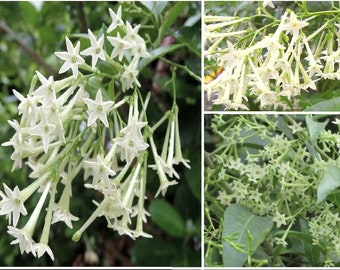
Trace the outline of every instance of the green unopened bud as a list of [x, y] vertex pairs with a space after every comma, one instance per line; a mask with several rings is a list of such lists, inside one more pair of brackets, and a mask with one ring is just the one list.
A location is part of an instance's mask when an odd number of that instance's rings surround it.
[[82, 234], [80, 231], [78, 231], [74, 233], [72, 237], [72, 241], [77, 242], [78, 242]]

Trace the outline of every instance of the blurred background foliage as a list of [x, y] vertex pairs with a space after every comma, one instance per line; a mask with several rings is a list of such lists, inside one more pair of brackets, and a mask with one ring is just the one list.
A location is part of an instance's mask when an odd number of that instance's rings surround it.
[[[46, 77], [54, 75], [55, 79], [62, 78], [57, 73], [62, 63], [55, 57], [54, 52], [65, 50], [65, 36], [86, 34], [89, 27], [93, 32], [112, 22], [107, 9], [112, 8], [115, 12], [121, 4], [123, 17], [133, 25], [142, 24], [138, 34], [145, 38], [150, 52], [162, 50], [163, 47], [177, 45], [176, 49], [164, 50], [141, 67], [140, 78], [142, 91], [151, 91], [153, 100], [148, 107], [150, 125], [172, 105], [171, 71], [174, 67], [173, 63], [177, 63], [176, 75], [177, 103], [179, 107], [179, 118], [182, 135], [181, 139], [184, 157], [190, 159], [191, 171], [179, 165], [177, 169], [180, 176], [179, 184], [168, 189], [166, 197], [152, 198], [158, 188], [159, 181], [154, 171], [148, 171], [147, 195], [148, 199], [146, 208], [152, 215], [145, 227], [145, 231], [153, 235], [152, 239], [139, 238], [135, 241], [126, 236], [121, 236], [106, 227], [106, 222], [104, 218], [97, 219], [78, 242], [72, 242], [71, 237], [81, 224], [76, 222], [72, 231], [63, 223], [56, 223], [51, 227], [50, 244], [55, 256], [54, 263], [46, 256], [36, 260], [31, 254], [21, 255], [17, 245], [9, 245], [13, 238], [6, 233], [8, 224], [4, 216], [0, 216], [0, 266], [76, 266], [91, 265], [116, 266], [201, 266], [201, 185], [200, 130], [201, 94], [199, 77], [201, 68], [200, 52], [201, 48], [201, 2], [195, 2], [77, 2], [0, 2], [0, 144], [10, 139], [14, 132], [7, 123], [8, 119], [17, 118], [17, 101], [12, 93], [12, 88], [26, 95], [32, 78], [37, 69]], [[28, 170], [25, 166], [20, 170], [11, 172], [12, 162], [9, 158], [12, 150], [10, 147], [0, 147], [0, 182], [12, 187], [16, 185], [21, 189], [29, 184]], [[100, 200], [93, 192], [85, 193], [81, 176], [73, 188], [73, 197], [71, 201], [71, 212], [83, 221], [91, 214], [94, 208], [85, 207], [92, 199]], [[34, 208], [38, 198], [26, 202], [25, 206], [30, 213]], [[157, 132], [159, 137], [164, 136], [166, 126]], [[19, 222], [18, 227], [26, 223], [25, 217]], [[43, 220], [37, 225], [42, 227]]]

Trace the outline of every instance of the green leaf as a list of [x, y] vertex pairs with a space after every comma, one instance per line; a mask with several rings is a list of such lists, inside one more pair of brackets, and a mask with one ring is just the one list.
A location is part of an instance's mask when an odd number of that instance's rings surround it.
[[313, 144], [309, 143], [306, 139], [305, 143], [307, 148], [309, 152], [315, 160], [320, 159], [319, 153], [318, 153]]
[[[315, 245], [313, 245], [313, 243], [314, 242], [302, 241], [302, 245], [303, 244], [306, 257], [309, 261], [313, 267], [318, 266], [319, 266], [320, 255], [321, 251], [319, 246]], [[309, 232], [309, 228], [308, 223], [305, 219], [300, 218], [299, 220], [301, 231], [301, 233], [304, 233], [310, 236]]]
[[131, 251], [132, 258], [135, 263], [140, 266], [166, 266], [170, 265], [174, 255], [176, 252], [176, 247], [172, 244], [156, 238], [154, 239], [149, 239], [146, 238], [142, 239], [138, 239], [135, 244]]
[[173, 34], [179, 42], [184, 43], [186, 44], [189, 50], [199, 57], [201, 56], [201, 50], [200, 52], [201, 46], [201, 36], [196, 33], [200, 33], [200, 29], [192, 26], [190, 27], [179, 27]]
[[329, 121], [329, 119], [323, 122], [314, 121], [310, 116], [306, 116], [306, 122], [311, 140], [312, 144], [316, 142], [316, 140], [320, 134], [325, 128]]
[[30, 25], [33, 26], [37, 25], [39, 17], [38, 12], [34, 6], [30, 2], [26, 1], [20, 1], [19, 4], [23, 17], [28, 24], [32, 24]]
[[[273, 223], [271, 218], [267, 217], [262, 217], [254, 215], [248, 207], [238, 204], [234, 204], [225, 209], [224, 216], [222, 238], [224, 239], [233, 235], [235, 235], [234, 243], [243, 246], [242, 250], [248, 251], [249, 249], [254, 252], [265, 239], [272, 227]], [[243, 266], [247, 258], [247, 254], [239, 252], [228, 243], [223, 240], [223, 265], [226, 267], [239, 267]], [[247, 231], [251, 234], [253, 239], [250, 247], [248, 246]]]
[[319, 203], [323, 201], [331, 192], [340, 186], [340, 168], [337, 167], [332, 165], [329, 165], [326, 170], [324, 174], [323, 178], [317, 189], [317, 203]]
[[176, 45], [172, 45], [164, 46], [160, 47], [150, 52], [150, 57], [146, 58], [144, 58], [140, 61], [138, 65], [138, 69], [141, 70], [146, 66], [153, 61], [166, 54], [177, 50], [180, 48], [185, 46], [185, 44], [174, 44]]
[[159, 34], [157, 38], [156, 45], [161, 43], [161, 41], [163, 38], [167, 33], [172, 24], [174, 23], [187, 5], [190, 4], [190, 1], [179, 1], [171, 8], [164, 19], [164, 20], [160, 29]]
[[186, 233], [185, 224], [183, 220], [175, 208], [166, 201], [162, 199], [157, 199], [152, 201], [150, 208], [150, 211], [152, 220], [166, 232], [173, 236], [178, 237], [183, 237]]
[[164, 10], [168, 3], [167, 1], [141, 1], [140, 3], [142, 4], [152, 12], [155, 17], [155, 18], [159, 18], [162, 14], [163, 10]]
[[327, 199], [331, 202], [338, 208], [340, 209], [340, 190], [337, 190], [335, 191], [330, 194], [329, 194]]
[[340, 97], [336, 97], [326, 101], [322, 101], [311, 106], [304, 111], [339, 111], [340, 109]]

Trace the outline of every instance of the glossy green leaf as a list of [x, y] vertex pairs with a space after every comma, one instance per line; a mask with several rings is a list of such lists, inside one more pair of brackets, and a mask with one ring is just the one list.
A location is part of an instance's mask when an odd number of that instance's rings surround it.
[[[222, 238], [223, 239], [234, 236], [233, 242], [246, 251], [251, 250], [254, 252], [265, 239], [272, 227], [273, 223], [271, 218], [267, 217], [255, 216], [249, 208], [240, 204], [233, 204], [226, 208], [224, 215]], [[242, 252], [238, 251], [227, 242], [222, 240], [223, 246], [223, 265], [226, 267], [239, 267], [243, 266], [247, 258], [247, 254]], [[247, 232], [251, 234], [253, 239], [250, 246], [248, 241]]]
[[177, 237], [183, 237], [186, 233], [185, 224], [183, 220], [175, 208], [166, 201], [162, 199], [157, 199], [152, 201], [150, 208], [150, 211], [152, 220], [166, 232], [171, 235]]
[[319, 122], [314, 120], [309, 116], [306, 117], [306, 122], [308, 129], [308, 130], [312, 144], [316, 142], [316, 140], [320, 134], [325, 128], [329, 121], [329, 119], [328, 119], [323, 122]]
[[156, 18], [157, 18], [162, 15], [163, 10], [164, 10], [168, 3], [167, 1], [141, 1], [140, 3], [142, 4], [150, 10]]
[[329, 100], [319, 102], [314, 105], [311, 106], [304, 111], [339, 111], [340, 109], [340, 97], [336, 97]]
[[168, 53], [173, 52], [184, 46], [184, 44], [174, 44], [176, 45], [172, 45], [164, 46], [160, 47], [150, 52], [150, 57], [142, 59], [139, 63], [138, 65], [138, 69], [141, 70], [150, 63], [155, 60], [162, 56], [163, 56]]
[[173, 24], [183, 11], [186, 6], [191, 3], [188, 1], [179, 1], [171, 8], [164, 19], [164, 20], [160, 29], [159, 34], [157, 40], [155, 44], [160, 44], [163, 38], [167, 33], [172, 24]]
[[335, 190], [335, 191], [330, 194], [329, 194], [327, 199], [335, 205], [336, 207], [340, 209], [340, 190]]
[[317, 203], [319, 203], [323, 201], [331, 192], [340, 186], [340, 168], [332, 165], [328, 166], [325, 172], [322, 180], [317, 189]]

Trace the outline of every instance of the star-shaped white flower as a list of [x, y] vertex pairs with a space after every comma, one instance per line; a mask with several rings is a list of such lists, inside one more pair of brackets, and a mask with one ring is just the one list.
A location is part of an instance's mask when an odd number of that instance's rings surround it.
[[114, 103], [113, 101], [107, 101], [103, 102], [101, 90], [99, 89], [97, 92], [95, 101], [89, 98], [84, 98], [84, 101], [88, 107], [88, 117], [89, 115], [87, 126], [92, 126], [95, 122], [99, 118], [107, 128], [109, 126], [107, 118], [107, 114], [111, 107]]
[[48, 79], [43, 76], [39, 71], [35, 71], [41, 83], [41, 86], [36, 89], [32, 94], [35, 97], [39, 98], [41, 103], [45, 105], [49, 105], [57, 103], [56, 102], [56, 93], [54, 79], [51, 75]]
[[130, 123], [124, 128], [121, 131], [122, 136], [112, 140], [116, 143], [121, 147], [121, 160], [126, 160], [127, 163], [129, 163], [136, 157], [138, 157], [140, 151], [145, 150], [149, 145], [144, 142], [141, 130], [148, 122], [140, 122], [133, 116], [129, 121]]
[[42, 142], [43, 146], [44, 152], [47, 153], [49, 148], [50, 142], [53, 141], [53, 140], [55, 136], [54, 131], [56, 128], [56, 126], [52, 124], [49, 124], [45, 119], [42, 121], [37, 125], [31, 128], [29, 132], [31, 133], [29, 134], [36, 136], [41, 137]]
[[53, 253], [51, 249], [47, 244], [41, 243], [35, 243], [33, 246], [34, 249], [37, 253], [39, 259], [44, 253], [47, 253], [54, 262], [54, 257]]
[[115, 29], [116, 28], [120, 26], [124, 25], [124, 23], [122, 19], [121, 18], [121, 7], [120, 5], [116, 13], [115, 14], [111, 8], [110, 7], [109, 11], [112, 21], [107, 30], [107, 33], [109, 33]]
[[145, 42], [143, 38], [137, 34], [141, 25], [140, 24], [132, 28], [131, 24], [128, 22], [126, 22], [126, 37], [125, 35], [124, 40], [130, 43], [143, 43]]
[[135, 66], [130, 64], [129, 66], [124, 65], [124, 71], [121, 76], [120, 79], [122, 86], [122, 88], [123, 92], [128, 89], [132, 88], [134, 84], [139, 87], [141, 86], [140, 83], [137, 78], [138, 74], [138, 70], [133, 67]]
[[111, 58], [118, 56], [119, 61], [122, 61], [125, 51], [126, 50], [131, 48], [131, 44], [125, 40], [121, 38], [119, 31], [117, 34], [117, 37], [107, 37], [107, 38], [112, 45], [113, 47], [113, 49], [111, 53]]
[[101, 35], [99, 39], [97, 41], [96, 38], [93, 34], [90, 29], [88, 29], [88, 33], [91, 44], [91, 46], [80, 53], [83, 55], [90, 55], [92, 58], [92, 69], [94, 69], [98, 60], [98, 58], [105, 60], [105, 56], [103, 50], [104, 39], [104, 35]]
[[6, 194], [0, 191], [0, 195], [2, 198], [0, 202], [0, 215], [6, 215], [9, 219], [9, 224], [13, 223], [14, 226], [16, 226], [20, 217], [20, 214], [25, 215], [27, 214], [27, 211], [23, 203], [23, 199], [20, 191], [18, 187], [16, 186], [13, 191], [4, 183], [3, 182], [4, 189]]
[[298, 38], [300, 29], [301, 29], [309, 25], [309, 23], [305, 21], [302, 21], [298, 20], [296, 15], [292, 10], [291, 12], [289, 22], [284, 25], [282, 29], [292, 33], [293, 37], [294, 41], [295, 40]]
[[110, 176], [113, 176], [117, 173], [111, 169], [106, 163], [104, 159], [101, 155], [97, 155], [97, 156], [96, 160], [86, 160], [84, 161], [84, 165], [85, 169], [91, 169], [90, 173], [93, 177], [93, 180], [92, 185], [95, 186], [102, 180], [105, 185], [105, 186], [110, 188]]
[[31, 252], [35, 257], [36, 255], [36, 251], [35, 253], [34, 245], [35, 243], [30, 235], [25, 230], [16, 228], [11, 226], [8, 226], [8, 234], [9, 234], [16, 238], [16, 239], [11, 242], [10, 244], [14, 245], [15, 244], [19, 244], [20, 252], [22, 255], [24, 252], [29, 253]]
[[65, 61], [61, 68], [60, 67], [59, 73], [63, 73], [70, 69], [72, 69], [74, 79], [75, 78], [77, 78], [78, 74], [78, 66], [86, 62], [85, 61], [79, 54], [80, 44], [79, 40], [77, 43], [75, 47], [73, 47], [73, 45], [67, 36], [66, 39], [67, 52], [55, 52], [55, 55]]
[[53, 214], [52, 223], [53, 224], [60, 221], [64, 222], [68, 227], [72, 229], [73, 228], [72, 221], [77, 221], [80, 219], [70, 213], [69, 209], [65, 209], [62, 205], [55, 205]]

